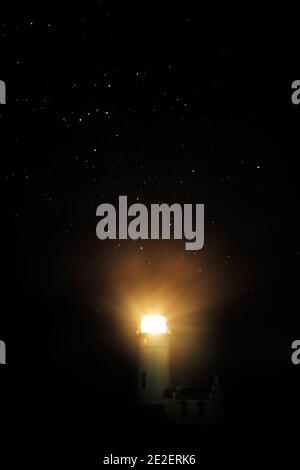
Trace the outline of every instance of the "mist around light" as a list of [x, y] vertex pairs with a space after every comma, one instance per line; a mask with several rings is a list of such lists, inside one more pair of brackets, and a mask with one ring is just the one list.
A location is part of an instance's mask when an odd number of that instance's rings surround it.
[[203, 359], [203, 363], [208, 363], [218, 349], [218, 340], [211, 328], [216, 317], [224, 315], [224, 305], [240, 295], [246, 280], [240, 273], [237, 277], [237, 266], [224, 264], [225, 255], [220, 251], [220, 257], [211, 257], [211, 250], [204, 249], [197, 253], [187, 252], [175, 241], [135, 242], [127, 240], [119, 244], [112, 241], [105, 241], [107, 249], [100, 251], [96, 249], [100, 245], [87, 244], [83, 246], [86, 261], [83, 269], [77, 269], [78, 292], [87, 311], [91, 313], [96, 331], [103, 335], [103, 324], [108, 318], [114, 329], [105, 332], [106, 335], [116, 336], [122, 342], [124, 354], [131, 354], [135, 347], [136, 331], [140, 328], [142, 316], [152, 313], [158, 313], [167, 318], [167, 324], [172, 333], [172, 357], [176, 356], [176, 364], [182, 363], [182, 369], [192, 368], [195, 363], [195, 357]]

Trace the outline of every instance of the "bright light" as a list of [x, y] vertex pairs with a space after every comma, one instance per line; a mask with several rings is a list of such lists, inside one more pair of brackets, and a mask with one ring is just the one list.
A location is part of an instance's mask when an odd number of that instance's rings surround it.
[[143, 333], [154, 334], [166, 334], [167, 332], [167, 328], [166, 317], [156, 314], [152, 314], [154, 315], [149, 315], [142, 317], [141, 322], [141, 332]]

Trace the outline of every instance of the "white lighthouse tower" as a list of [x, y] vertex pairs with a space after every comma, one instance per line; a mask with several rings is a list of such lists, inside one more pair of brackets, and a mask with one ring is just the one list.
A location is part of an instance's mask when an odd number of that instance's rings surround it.
[[170, 332], [167, 327], [166, 317], [157, 314], [142, 316], [141, 326], [137, 333], [139, 350], [138, 353], [138, 378], [137, 389], [139, 402], [144, 405], [158, 405], [163, 404], [163, 393], [170, 385], [170, 360], [169, 356], [170, 342]]

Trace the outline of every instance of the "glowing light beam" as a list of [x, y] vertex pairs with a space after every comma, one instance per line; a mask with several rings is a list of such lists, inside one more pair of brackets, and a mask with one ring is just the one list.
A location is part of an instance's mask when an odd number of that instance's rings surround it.
[[150, 314], [152, 315], [147, 315], [142, 317], [141, 320], [141, 331], [142, 333], [153, 334], [167, 334], [167, 326], [166, 317], [156, 314]]

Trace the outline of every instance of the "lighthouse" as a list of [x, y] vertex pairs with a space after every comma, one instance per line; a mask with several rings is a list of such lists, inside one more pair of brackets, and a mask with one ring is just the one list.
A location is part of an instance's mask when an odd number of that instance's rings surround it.
[[163, 395], [165, 390], [170, 387], [170, 332], [167, 327], [166, 317], [156, 314], [142, 316], [140, 329], [137, 331], [138, 345], [138, 369], [137, 392], [140, 404], [147, 405], [158, 405], [163, 404]]

